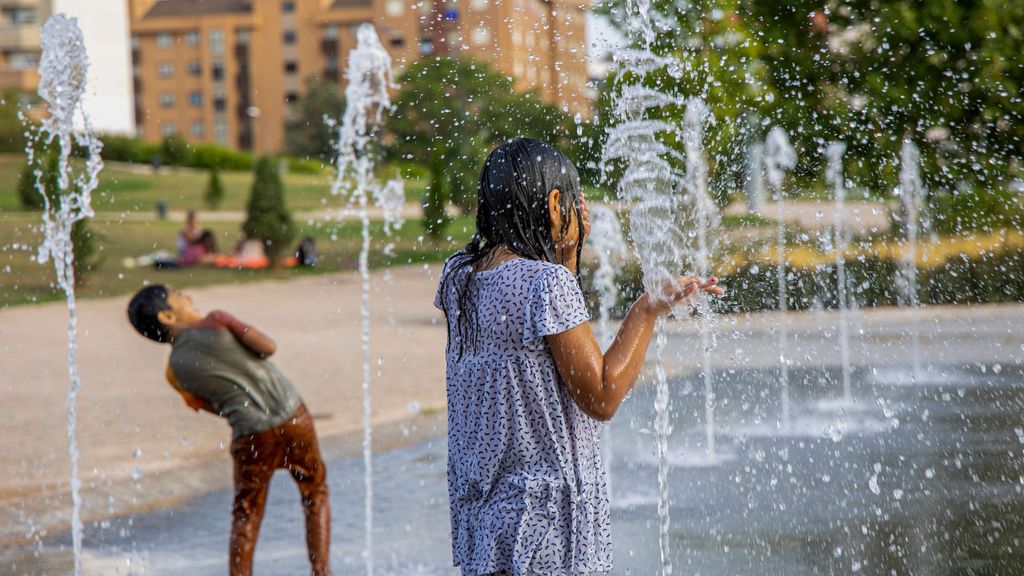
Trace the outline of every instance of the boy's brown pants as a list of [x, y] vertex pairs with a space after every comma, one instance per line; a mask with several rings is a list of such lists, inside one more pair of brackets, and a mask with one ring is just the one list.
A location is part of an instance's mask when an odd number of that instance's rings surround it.
[[320, 455], [312, 418], [303, 404], [286, 423], [266, 431], [234, 439], [231, 446], [231, 452], [234, 462], [234, 483], [235, 489], [229, 559], [231, 576], [251, 576], [254, 551], [263, 515], [270, 479], [276, 469], [288, 470], [298, 485], [305, 511], [307, 549], [314, 576], [327, 576], [331, 574], [329, 566], [330, 516], [326, 470]]

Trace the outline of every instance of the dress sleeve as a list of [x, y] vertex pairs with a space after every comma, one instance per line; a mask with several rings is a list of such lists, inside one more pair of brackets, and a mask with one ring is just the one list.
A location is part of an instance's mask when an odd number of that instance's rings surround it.
[[530, 285], [525, 314], [525, 322], [523, 337], [526, 342], [549, 335], [559, 334], [588, 321], [590, 317], [583, 296], [576, 279], [568, 269], [560, 265], [546, 266]]

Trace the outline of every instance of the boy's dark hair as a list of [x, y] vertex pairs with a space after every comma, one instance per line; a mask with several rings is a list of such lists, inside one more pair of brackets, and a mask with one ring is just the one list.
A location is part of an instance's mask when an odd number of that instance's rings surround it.
[[[446, 292], [458, 270], [469, 267], [470, 271], [457, 288], [456, 304], [458, 311], [455, 335], [449, 327], [448, 347], [452, 347], [454, 335], [458, 343], [458, 356], [462, 355], [466, 343], [476, 346], [477, 311], [472, 292], [468, 287], [474, 275], [473, 266], [487, 258], [496, 247], [503, 245], [522, 258], [556, 263], [566, 261], [565, 254], [558, 254], [551, 235], [547, 196], [554, 188], [560, 191], [561, 233], [567, 232], [572, 216], [576, 221], [580, 240], [576, 246], [576, 258], [578, 263], [583, 243], [583, 227], [580, 202], [581, 193], [577, 172], [571, 161], [553, 146], [545, 142], [529, 138], [514, 138], [499, 145], [486, 157], [479, 181], [477, 197], [476, 233], [465, 248], [450, 259], [442, 284], [442, 293]], [[448, 318], [450, 311], [442, 299], [442, 310]]]
[[129, 303], [127, 311], [129, 320], [132, 325], [141, 335], [156, 342], [167, 343], [170, 339], [170, 334], [167, 329], [157, 318], [158, 312], [172, 309], [167, 301], [168, 291], [167, 286], [160, 284], [156, 284], [144, 288], [135, 294]]

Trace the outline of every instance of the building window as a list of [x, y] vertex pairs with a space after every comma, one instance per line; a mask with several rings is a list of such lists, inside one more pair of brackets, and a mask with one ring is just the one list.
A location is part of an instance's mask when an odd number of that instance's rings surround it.
[[202, 138], [205, 134], [205, 123], [201, 120], [196, 120], [191, 123], [190, 130], [191, 136], [198, 138]]
[[293, 13], [295, 10], [295, 2], [291, 0], [284, 0], [281, 5], [283, 13]]
[[197, 31], [188, 31], [185, 35], [185, 40], [187, 45], [194, 48], [200, 46], [200, 33]]
[[326, 40], [337, 40], [339, 36], [339, 26], [332, 24], [324, 28], [323, 38]]
[[156, 35], [156, 44], [158, 48], [165, 49], [170, 48], [173, 42], [173, 35], [169, 33], [161, 33]]
[[188, 72], [190, 76], [201, 76], [202, 72], [202, 68], [201, 64], [198, 60], [194, 60], [189, 62], [188, 67]]
[[12, 70], [33, 70], [38, 69], [39, 64], [40, 54], [32, 52], [13, 52], [8, 55], [7, 60], [7, 67]]
[[171, 122], [165, 122], [161, 124], [161, 134], [165, 137], [173, 135], [177, 133], [177, 129], [175, 123]]
[[210, 29], [210, 49], [212, 53], [219, 54], [223, 52], [224, 46], [224, 31], [218, 28]]
[[485, 10], [488, 5], [488, 0], [471, 0], [470, 7], [475, 10]]
[[158, 72], [160, 77], [165, 78], [171, 78], [174, 74], [174, 69], [173, 64], [168, 62], [163, 62], [165, 63], [160, 63]]
[[221, 113], [226, 111], [227, 106], [226, 102], [226, 98], [224, 94], [215, 94], [213, 101], [213, 108], [215, 112]]
[[236, 43], [240, 45], [248, 45], [250, 38], [250, 30], [247, 28], [238, 28], [235, 33], [236, 37]]
[[17, 26], [35, 23], [37, 20], [37, 14], [35, 9], [31, 8], [15, 8], [9, 12], [10, 16], [10, 20], [13, 25]]
[[299, 94], [296, 92], [288, 92], [285, 96], [285, 104], [294, 104], [298, 102], [299, 98]]
[[130, 46], [132, 50], [138, 50], [140, 47], [140, 41], [138, 36], [132, 35], [130, 41]]
[[174, 93], [170, 92], [163, 92], [160, 97], [160, 103], [161, 107], [166, 108], [173, 108], [175, 103]]
[[286, 30], [283, 34], [283, 41], [285, 45], [291, 45], [295, 44], [297, 37], [295, 30]]
[[405, 4], [404, 0], [387, 0], [385, 7], [386, 12], [388, 16], [394, 17], [401, 16], [404, 12], [405, 8]]
[[223, 144], [227, 144], [228, 140], [228, 127], [225, 121], [221, 120], [214, 123], [214, 138], [218, 143]]
[[189, 96], [189, 102], [191, 106], [197, 108], [202, 107], [203, 101], [203, 96], [201, 91], [192, 91]]
[[473, 30], [472, 35], [472, 40], [475, 45], [484, 45], [489, 41], [490, 37], [490, 32], [488, 28], [484, 27], [478, 27]]
[[395, 35], [390, 38], [389, 42], [391, 47], [396, 48], [400, 48], [404, 46], [405, 42], [405, 38], [400, 35]]
[[223, 62], [215, 61], [211, 67], [211, 72], [213, 81], [218, 82], [223, 82], [225, 74]]
[[286, 61], [284, 66], [285, 74], [296, 74], [298, 71], [298, 63], [295, 61]]

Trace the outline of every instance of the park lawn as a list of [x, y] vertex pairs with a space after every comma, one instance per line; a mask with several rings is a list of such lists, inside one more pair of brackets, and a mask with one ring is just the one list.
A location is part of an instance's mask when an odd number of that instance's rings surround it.
[[[106, 167], [101, 174], [99, 186], [93, 195], [93, 209], [98, 212], [143, 212], [152, 214], [158, 201], [165, 201], [169, 210], [205, 209], [204, 196], [209, 177], [208, 171], [186, 168], [165, 167], [155, 174], [149, 166], [117, 163]], [[330, 195], [332, 176], [327, 170], [321, 174], [284, 174], [283, 179], [288, 209], [295, 211], [313, 211], [342, 204], [339, 200]], [[0, 212], [22, 210], [17, 197], [17, 187], [19, 176], [25, 164], [25, 157], [21, 155], [2, 155], [0, 159]], [[221, 178], [225, 193], [219, 211], [245, 211], [253, 178], [252, 172], [222, 171]], [[411, 202], [421, 201], [425, 184], [418, 171], [387, 166], [381, 169], [381, 178], [394, 178], [400, 173], [406, 179], [406, 197]]]
[[[151, 267], [126, 268], [122, 260], [160, 250], [175, 253], [175, 237], [181, 223], [162, 221], [119, 221], [102, 215], [88, 224], [97, 237], [97, 249], [84, 282], [76, 291], [83, 298], [97, 298], [130, 294], [148, 282], [168, 283], [182, 288], [216, 284], [250, 282], [290, 278], [299, 275], [356, 270], [361, 243], [361, 228], [358, 221], [349, 220], [339, 223], [297, 222], [300, 236], [309, 235], [314, 238], [321, 256], [321, 263], [315, 269], [275, 269], [258, 271], [202, 268], [156, 270]], [[0, 212], [0, 308], [63, 299], [63, 293], [55, 286], [52, 264], [41, 265], [33, 260], [40, 238], [38, 214], [25, 212]], [[389, 238], [383, 234], [383, 223], [376, 221], [371, 224], [370, 266], [375, 268], [385, 265], [400, 265], [440, 261], [465, 244], [473, 230], [473, 220], [467, 217], [459, 217], [449, 229], [450, 238], [434, 241], [425, 236], [421, 221], [409, 221]], [[216, 233], [220, 251], [230, 252], [239, 236], [239, 223], [211, 222], [206, 226]], [[394, 244], [391, 257], [385, 254], [385, 246]]]

